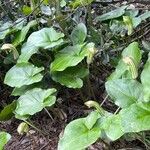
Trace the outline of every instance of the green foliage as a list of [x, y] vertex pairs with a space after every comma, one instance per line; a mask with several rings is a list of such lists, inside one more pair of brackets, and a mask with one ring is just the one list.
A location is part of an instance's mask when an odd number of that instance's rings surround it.
[[31, 43], [26, 43], [24, 44], [23, 45], [21, 51], [21, 56], [20, 54], [19, 58], [17, 62], [20, 63], [27, 63], [32, 55], [38, 52], [39, 48]]
[[84, 85], [83, 84], [82, 78], [86, 77], [89, 73], [88, 69], [82, 67], [82, 69], [80, 66], [80, 69], [77, 65], [77, 67], [74, 67], [68, 68], [65, 70], [61, 72], [52, 72], [52, 79], [57, 82], [58, 82], [62, 85], [64, 85], [69, 88], [80, 88]]
[[147, 63], [145, 65], [141, 75], [141, 81], [143, 85], [144, 91], [144, 100], [145, 102], [149, 102], [150, 100], [150, 82], [149, 78], [150, 68], [150, 57], [147, 61]]
[[109, 78], [110, 80], [115, 79], [121, 78], [124, 77], [132, 78], [132, 73], [129, 67], [123, 60], [123, 58], [127, 58], [128, 57], [132, 59], [135, 64], [136, 69], [138, 69], [139, 64], [141, 60], [141, 52], [140, 50], [137, 42], [132, 42], [134, 43], [131, 43], [128, 47], [123, 50], [122, 55], [122, 59], [119, 61], [117, 67], [116, 65], [116, 69], [115, 72], [112, 73]]
[[11, 138], [10, 134], [9, 134], [5, 132], [0, 132], [0, 150], [3, 150], [4, 147], [10, 139]]
[[133, 9], [133, 7], [131, 10], [129, 6], [123, 6], [121, 7], [120, 7], [116, 9], [104, 14], [100, 16], [96, 17], [96, 21], [99, 22], [110, 21], [110, 23], [111, 21], [110, 28], [114, 34], [120, 33], [121, 36], [125, 36], [124, 31], [127, 31], [129, 36], [130, 35], [131, 35], [136, 27], [141, 24], [141, 22], [146, 20], [146, 19], [150, 17], [150, 12], [148, 11], [142, 14], [143, 15], [136, 16], [138, 15], [138, 11], [137, 9]]
[[10, 21], [3, 24], [0, 28], [0, 40], [2, 40], [8, 35], [12, 33], [14, 33], [18, 31], [22, 30], [23, 27], [26, 21], [25, 19], [21, 18], [17, 19], [14, 23], [14, 24]]
[[70, 147], [73, 150], [81, 150], [87, 147], [93, 143], [97, 140], [101, 133], [101, 131], [97, 124], [96, 123], [97, 120], [99, 115], [98, 116], [97, 112], [92, 112], [88, 117], [79, 119], [73, 121], [68, 125], [67, 126], [64, 132], [64, 134], [62, 138], [60, 140], [58, 146], [58, 150], [70, 150]]
[[[87, 122], [85, 126], [91, 128], [92, 125], [96, 122], [95, 130], [99, 131], [103, 131], [107, 137], [108, 138], [113, 141], [116, 140], [122, 136], [126, 133], [137, 132], [148, 130], [150, 130], [150, 107], [149, 102], [145, 103], [143, 99], [145, 96], [149, 101], [148, 93], [149, 95], [149, 91], [143, 92], [143, 90], [148, 89], [150, 88], [150, 85], [149, 85], [147, 80], [149, 76], [148, 77], [149, 58], [144, 69], [141, 76], [142, 83], [139, 82], [131, 78], [131, 76], [124, 76], [124, 78], [120, 78], [127, 69], [129, 72], [128, 68], [121, 59], [117, 67], [117, 74], [118, 72], [122, 75], [118, 75], [113, 78], [109, 78], [105, 85], [107, 93], [111, 97], [115, 104], [119, 106], [119, 108], [122, 108], [120, 112], [117, 114], [104, 113], [100, 113], [98, 118], [96, 120], [96, 116], [95, 114], [91, 114], [87, 117], [85, 122], [89, 121]], [[74, 135], [76, 135], [76, 132], [80, 133], [78, 137], [83, 134], [79, 132], [73, 125], [80, 124], [80, 120], [82, 123], [82, 119], [77, 119], [68, 125], [65, 130], [64, 135], [62, 139], [60, 139], [59, 145], [60, 149], [67, 148], [68, 143], [70, 139], [74, 139]], [[135, 65], [137, 67], [141, 60], [141, 51], [138, 46], [138, 43], [134, 42], [129, 45], [122, 53], [122, 57], [127, 57], [131, 56], [134, 61]], [[88, 144], [84, 145], [84, 140], [82, 140], [82, 143], [77, 145], [71, 143], [72, 147], [72, 149], [81, 149], [85, 148], [89, 145]], [[94, 143], [99, 137], [104, 138], [102, 134], [95, 138], [93, 141], [91, 140], [90, 144]], [[93, 121], [91, 121], [90, 115], [91, 116]], [[88, 124], [92, 122], [94, 123], [92, 124]], [[97, 105], [96, 109], [99, 108]], [[90, 105], [85, 104], [88, 106]], [[81, 126], [80, 129], [82, 129]], [[85, 136], [84, 139], [86, 139]], [[116, 70], [115, 73], [116, 75]]]
[[75, 8], [79, 6], [84, 6], [88, 5], [94, 1], [95, 0], [74, 0], [69, 4], [74, 8]]
[[56, 98], [53, 94], [57, 91], [54, 89], [49, 89], [45, 90], [37, 88], [33, 89], [28, 91], [24, 94], [19, 97], [17, 101], [17, 106], [15, 110], [16, 117], [22, 119], [22, 118], [26, 118], [31, 115], [33, 115], [38, 112], [39, 112], [44, 108], [50, 106], [54, 104], [56, 100]]
[[96, 21], [103, 21], [112, 19], [117, 18], [121, 16], [125, 13], [125, 8], [126, 10], [127, 6], [124, 6], [120, 7], [112, 11], [97, 17], [96, 16]]
[[142, 85], [138, 82], [136, 80], [126, 79], [115, 79], [117, 80], [113, 80], [107, 81], [105, 86], [107, 91], [107, 92], [115, 102], [116, 106], [117, 104], [118, 106], [123, 108], [124, 107], [128, 107], [132, 104], [136, 103], [138, 101], [142, 100], [143, 96]]
[[[22, 13], [29, 16], [25, 18], [20, 18], [14, 22], [10, 21], [3, 24], [0, 29], [1, 54], [11, 52], [4, 58], [4, 63], [13, 65], [11, 69], [6, 73], [4, 83], [14, 88], [11, 95], [17, 96], [13, 102], [5, 107], [0, 112], [0, 121], [5, 121], [10, 119], [15, 115], [16, 118], [24, 121], [18, 127], [19, 134], [27, 133], [29, 129], [28, 123], [28, 119], [44, 109], [48, 112], [46, 108], [54, 105], [56, 101], [56, 94], [60, 95], [58, 90], [63, 86], [69, 88], [78, 89], [84, 86], [86, 91], [88, 87], [90, 92], [88, 98], [95, 97], [92, 85], [90, 85], [90, 77], [99, 76], [98, 72], [107, 64], [111, 68], [112, 66], [111, 61], [116, 62], [115, 71], [110, 75], [105, 83], [105, 88], [111, 102], [119, 107], [113, 114], [103, 109], [103, 105], [91, 100], [84, 103], [87, 107], [96, 109], [86, 117], [74, 120], [66, 126], [64, 133], [59, 141], [58, 150], [83, 150], [95, 142], [99, 138], [114, 141], [122, 137], [127, 133], [133, 133], [150, 130], [150, 83], [149, 79], [150, 65], [150, 58], [147, 60], [147, 55], [150, 49], [150, 44], [146, 41], [142, 42], [144, 51], [141, 51], [139, 43], [131, 39], [134, 35], [134, 31], [137, 26], [150, 17], [149, 11], [142, 14], [136, 9], [129, 6], [123, 6], [99, 16], [92, 23], [93, 13], [87, 5], [91, 4], [93, 0], [70, 0], [54, 1], [45, 0], [43, 1], [32, 1], [26, 4], [21, 7]], [[0, 132], [0, 148], [1, 150], [10, 138], [10, 135], [4, 132]], [[134, 41], [131, 43], [124, 49], [125, 45], [130, 41]], [[35, 19], [31, 21], [31, 13]], [[118, 44], [122, 54], [117, 48]], [[72, 13], [70, 14], [66, 13], [66, 10]], [[88, 76], [87, 81], [84, 78]], [[84, 9], [80, 8], [84, 5]], [[84, 101], [86, 100], [83, 94]], [[99, 86], [100, 83], [95, 84]], [[82, 88], [81, 93], [82, 96]]]
[[148, 103], [136, 103], [138, 104], [134, 104], [127, 108], [122, 110], [119, 114], [120, 114], [122, 122], [122, 125], [124, 129], [125, 133], [132, 132], [138, 132], [146, 130], [150, 130], [150, 125], [149, 127], [150, 121], [150, 104]]
[[52, 28], [44, 28], [40, 30], [31, 34], [28, 39], [27, 42], [28, 43], [32, 42], [33, 45], [40, 48], [48, 49], [53, 48], [53, 47], [58, 45], [62, 43], [63, 42], [62, 37], [64, 37], [64, 34], [63, 33], [59, 33], [57, 32]]
[[36, 67], [30, 63], [21, 63], [23, 64], [18, 64], [12, 67], [7, 73], [5, 77], [4, 83], [12, 87], [20, 87], [24, 85], [29, 85], [33, 83], [35, 83], [41, 81], [43, 77], [42, 74], [39, 73], [45, 69], [43, 67], [37, 68], [39, 67]]
[[0, 112], [0, 121], [6, 121], [12, 118], [13, 114], [14, 116], [13, 111], [15, 110], [16, 106], [16, 101], [13, 101], [12, 103], [3, 108]]
[[106, 116], [101, 118], [100, 123], [101, 128], [103, 129], [108, 138], [112, 141], [114, 141], [120, 138], [124, 133], [123, 129], [120, 115], [116, 114], [118, 115], [114, 115], [110, 114], [112, 115]]
[[71, 39], [74, 45], [79, 44], [83, 44], [86, 38], [87, 34], [87, 30], [86, 26], [82, 23], [81, 23], [77, 25], [74, 29], [71, 34]]
[[84, 50], [82, 45], [74, 45], [76, 46], [71, 46], [67, 47], [61, 51], [55, 56], [55, 60], [52, 62], [50, 70], [52, 71], [50, 72], [59, 71], [64, 71], [66, 68], [78, 65], [84, 58], [86, 55], [83, 50]]
[[17, 33], [15, 38], [13, 42], [13, 45], [17, 46], [22, 42], [25, 40], [27, 34], [30, 29], [31, 28], [35, 26], [36, 24], [37, 26], [37, 22], [34, 20], [30, 22], [28, 24], [22, 28], [22, 30]]

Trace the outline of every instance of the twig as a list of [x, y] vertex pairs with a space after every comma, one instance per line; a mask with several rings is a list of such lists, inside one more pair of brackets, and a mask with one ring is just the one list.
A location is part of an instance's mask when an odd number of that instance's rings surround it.
[[140, 35], [140, 36], [133, 39], [132, 42], [133, 42], [140, 39], [144, 36], [145, 36], [150, 33], [150, 29], [149, 29], [145, 32], [143, 33], [145, 34]]
[[114, 114], [115, 115], [119, 112], [120, 108], [121, 107], [118, 107]]
[[45, 107], [44, 109], [48, 115], [51, 119], [53, 122], [54, 120], [53, 118], [47, 109]]
[[108, 97], [108, 95], [106, 95], [106, 96], [100, 105], [102, 108], [102, 106], [106, 101]]
[[145, 25], [139, 29], [134, 32], [131, 36], [132, 36], [137, 33], [144, 29], [150, 25], [150, 22], [147, 22], [149, 23], [145, 23], [147, 24]]

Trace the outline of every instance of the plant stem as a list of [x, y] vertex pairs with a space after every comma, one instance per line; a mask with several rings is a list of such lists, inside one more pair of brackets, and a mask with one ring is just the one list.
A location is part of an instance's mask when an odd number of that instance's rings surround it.
[[23, 121], [33, 128], [44, 135], [46, 134], [41, 130], [26, 120]]
[[54, 120], [53, 118], [47, 109], [45, 107], [44, 109], [48, 115], [51, 119], [53, 122]]
[[[95, 101], [96, 99], [93, 88], [92, 87], [89, 75], [88, 75], [87, 79], [88, 87], [90, 95], [91, 96], [92, 96]], [[88, 68], [89, 70], [89, 66], [88, 64]]]
[[118, 113], [120, 109], [120, 107], [118, 107], [114, 114], [114, 115]]
[[108, 97], [108, 95], [106, 95], [106, 96], [100, 105], [101, 106], [105, 103]]
[[55, 0], [56, 13], [57, 16], [60, 15], [60, 0]]

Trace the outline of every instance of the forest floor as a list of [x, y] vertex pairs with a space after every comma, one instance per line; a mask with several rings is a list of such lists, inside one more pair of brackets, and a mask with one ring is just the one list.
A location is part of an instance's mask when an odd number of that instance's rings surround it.
[[[58, 99], [59, 102], [55, 105], [55, 107], [50, 110], [49, 111], [52, 116], [52, 118], [49, 117], [47, 113], [43, 111], [37, 115], [33, 116], [31, 120], [32, 124], [42, 131], [38, 131], [31, 127], [30, 130], [30, 134], [26, 135], [19, 135], [17, 131], [17, 128], [20, 122], [16, 119], [14, 118], [2, 124], [0, 122], [0, 129], [7, 131], [12, 135], [12, 137], [8, 144], [6, 145], [5, 150], [57, 150], [57, 148], [58, 140], [61, 135], [62, 134], [65, 127], [70, 121], [80, 117], [86, 116], [88, 112], [89, 114], [89, 109], [82, 103], [81, 98], [78, 92], [77, 91], [65, 89], [63, 88], [61, 96], [61, 99]], [[144, 143], [139, 140], [133, 140], [132, 138], [132, 142], [130, 139], [126, 140], [123, 138], [115, 142], [111, 143], [108, 141], [107, 143], [101, 140], [97, 141], [94, 145], [90, 146], [87, 150], [146, 150]], [[100, 86], [98, 90], [97, 90], [95, 94], [98, 100], [100, 104], [102, 101], [106, 96], [104, 92], [103, 85]], [[2, 97], [2, 101], [6, 102], [9, 98], [10, 93], [7, 91], [10, 91], [7, 86], [4, 86], [2, 91], [0, 93], [1, 99]], [[111, 112], [116, 111], [116, 107], [108, 100], [104, 103], [103, 107]], [[102, 74], [100, 78], [105, 80], [106, 72], [105, 74], [103, 70], [101, 70], [100, 74]]]

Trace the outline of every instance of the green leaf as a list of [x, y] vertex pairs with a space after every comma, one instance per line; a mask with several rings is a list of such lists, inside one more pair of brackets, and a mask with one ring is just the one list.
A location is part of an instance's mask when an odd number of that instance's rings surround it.
[[150, 17], [150, 11], [148, 11], [143, 14], [137, 17], [133, 17], [132, 20], [134, 28], [136, 28], [140, 23], [141, 25], [141, 22], [146, 20], [146, 19]]
[[28, 39], [27, 42], [31, 43], [37, 47], [47, 49], [52, 48], [62, 43], [63, 41], [62, 37], [64, 37], [64, 34], [59, 32], [57, 32], [52, 28], [44, 28], [40, 30], [31, 34]]
[[145, 20], [149, 18], [150, 18], [150, 11], [148, 11], [138, 17], [142, 18], [140, 19], [144, 21]]
[[11, 137], [11, 135], [5, 132], [0, 132], [0, 150], [3, 150], [4, 147], [10, 139]]
[[15, 112], [17, 119], [19, 114], [20, 118], [18, 119], [24, 118], [24, 116], [28, 116], [33, 115], [38, 112], [40, 112], [43, 108], [52, 106], [55, 102], [56, 101], [56, 97], [53, 95], [56, 91], [56, 89], [52, 88], [54, 89], [49, 89], [45, 90], [38, 88], [34, 88], [36, 89], [33, 89], [29, 91], [28, 91], [23, 95], [18, 98], [17, 102], [17, 106]]
[[12, 87], [18, 87], [18, 88], [24, 85], [29, 85], [33, 83], [35, 83], [41, 81], [43, 77], [43, 76], [39, 73], [45, 69], [42, 67], [40, 68], [36, 67], [33, 65], [29, 63], [23, 63], [21, 64], [17, 64], [10, 69], [7, 73], [4, 80], [4, 83]]
[[86, 26], [82, 23], [81, 23], [77, 25], [74, 29], [71, 34], [71, 39], [74, 45], [79, 44], [83, 44], [86, 38], [87, 34], [87, 30]]
[[96, 21], [103, 21], [112, 19], [117, 18], [121, 16], [125, 13], [125, 8], [126, 10], [127, 6], [124, 6], [120, 7], [112, 11], [97, 17], [96, 16]]
[[48, 5], [49, 4], [49, 0], [44, 0], [43, 3], [43, 4]]
[[132, 19], [133, 27], [136, 28], [142, 21], [140, 17], [133, 17]]
[[11, 28], [12, 24], [11, 22], [7, 22], [1, 26], [0, 29], [0, 40], [3, 40], [6, 36], [7, 35], [11, 32], [10, 26]]
[[111, 31], [113, 34], [116, 34], [123, 37], [124, 36], [126, 32], [126, 28], [124, 22], [119, 20], [113, 19], [115, 20], [111, 20], [109, 24]]
[[69, 4], [74, 8], [75, 8], [79, 6], [85, 6], [90, 4], [95, 0], [74, 0]]
[[6, 121], [12, 118], [14, 114], [13, 111], [15, 110], [16, 106], [16, 101], [13, 101], [13, 102], [5, 107], [4, 108], [1, 112], [0, 110], [0, 121]]
[[101, 127], [105, 132], [107, 136], [110, 140], [114, 141], [120, 138], [124, 133], [122, 126], [121, 118], [120, 115], [116, 114], [118, 115], [112, 115], [106, 116], [100, 119], [102, 120], [100, 122], [101, 126], [100, 124]]
[[136, 80], [124, 79], [115, 79], [117, 80], [113, 80], [107, 81], [105, 85], [106, 89], [107, 92], [112, 99], [115, 103], [117, 105], [121, 107], [127, 107], [134, 103], [136, 103], [138, 101], [142, 100], [143, 96], [143, 94], [142, 85], [138, 82]]
[[20, 96], [24, 94], [29, 90], [33, 89], [34, 88], [40, 88], [41, 87], [41, 83], [36, 83], [29, 85], [25, 85], [19, 88], [15, 87], [17, 88], [14, 88], [11, 94], [11, 95], [16, 96]]
[[13, 32], [15, 32], [22, 29], [25, 24], [26, 24], [27, 20], [24, 18], [19, 18], [13, 23], [16, 24], [12, 29]]
[[20, 18], [18, 19], [13, 23], [9, 21], [3, 24], [0, 28], [0, 40], [3, 40], [6, 36], [10, 34], [18, 31], [22, 29], [26, 21], [26, 19]]
[[77, 67], [79, 66], [75, 67], [68, 68], [65, 70], [61, 72], [52, 72], [52, 79], [56, 82], [58, 82], [62, 85], [64, 85], [68, 87], [69, 88], [81, 88], [83, 85], [83, 81], [80, 79], [83, 78], [89, 74], [89, 71], [86, 69], [82, 67]]
[[29, 42], [25, 43], [22, 47], [21, 52], [21, 54], [18, 59], [17, 63], [27, 63], [32, 55], [36, 53], [37, 53], [39, 48], [36, 46], [31, 43], [33, 42]]
[[125, 13], [125, 15], [132, 17], [136, 17], [139, 13], [139, 10], [135, 8], [133, 9], [132, 7], [131, 9], [127, 9]]
[[66, 4], [67, 4], [65, 0], [61, 0], [60, 5], [62, 7], [66, 6]]
[[118, 65], [117, 65], [115, 70], [108, 78], [108, 80], [113, 80], [121, 78], [126, 72], [128, 69], [127, 65], [122, 61], [124, 60], [120, 60], [118, 63]]
[[141, 80], [144, 90], [144, 100], [145, 102], [149, 102], [150, 100], [150, 56], [149, 59], [147, 61], [141, 74]]
[[13, 45], [17, 46], [22, 42], [25, 40], [27, 34], [30, 29], [31, 28], [37, 24], [38, 23], [34, 20], [33, 20], [31, 21], [27, 24], [27, 25], [22, 28], [22, 30], [17, 33], [13, 42]]
[[91, 128], [92, 130], [92, 128], [96, 123], [98, 119], [99, 117], [100, 119], [100, 113], [99, 115], [98, 111], [93, 111], [86, 117], [85, 122], [86, 127], [90, 130]]
[[122, 109], [120, 113], [119, 113], [121, 117], [122, 123], [123, 129], [124, 127], [124, 132], [128, 133], [129, 132], [138, 132], [146, 130], [150, 130], [150, 103], [147, 103], [143, 104], [145, 103], [141, 104], [143, 103], [137, 103], [139, 104], [134, 104], [129, 107], [125, 109]]
[[25, 15], [29, 15], [32, 11], [31, 7], [30, 7], [26, 5], [24, 5], [22, 9], [23, 14]]
[[67, 68], [69, 67], [76, 66], [78, 64], [85, 58], [86, 54], [84, 53], [82, 53], [82, 46], [80, 45], [76, 45], [74, 46], [69, 46], [65, 48], [57, 54], [55, 59], [51, 64], [51, 72], [58, 71], [63, 71]]
[[86, 118], [83, 118], [75, 120], [68, 124], [66, 128], [65, 129], [63, 137], [59, 140], [58, 149], [59, 150], [82, 150], [94, 143], [100, 136], [101, 132], [100, 127], [98, 127], [96, 123], [90, 130], [86, 127], [85, 122]]
[[132, 58], [133, 62], [134, 60], [135, 66], [137, 69], [139, 65], [141, 60], [142, 55], [141, 54], [141, 50], [139, 48], [139, 44], [136, 42], [132, 42], [134, 43], [131, 43], [128, 47], [123, 50], [122, 55], [122, 59], [121, 59], [116, 67], [116, 70], [110, 75], [109, 80], [118, 79], [122, 77], [129, 78], [131, 78], [132, 72], [129, 72], [129, 68], [127, 64], [124, 63], [123, 58], [127, 57]]

